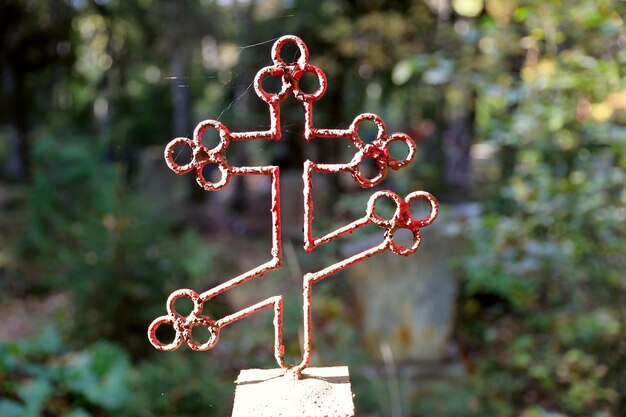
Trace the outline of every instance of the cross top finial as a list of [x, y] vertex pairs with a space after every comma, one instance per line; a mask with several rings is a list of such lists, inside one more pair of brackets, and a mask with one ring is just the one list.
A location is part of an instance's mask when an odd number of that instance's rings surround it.
[[[438, 214], [438, 203], [432, 195], [423, 191], [415, 191], [403, 198], [389, 190], [378, 191], [371, 196], [366, 207], [364, 216], [321, 237], [313, 237], [313, 173], [332, 174], [342, 172], [348, 172], [362, 188], [370, 188], [383, 182], [389, 168], [398, 170], [408, 165], [415, 158], [416, 143], [405, 133], [388, 134], [384, 121], [377, 114], [365, 113], [357, 116], [347, 129], [315, 128], [313, 120], [313, 104], [324, 96], [327, 86], [326, 76], [321, 69], [308, 63], [308, 49], [301, 39], [292, 35], [280, 37], [273, 45], [271, 55], [274, 65], [262, 68], [254, 78], [254, 87], [258, 96], [269, 105], [270, 127], [267, 131], [232, 132], [222, 123], [216, 120], [206, 120], [199, 123], [191, 138], [176, 138], [167, 145], [164, 154], [167, 165], [177, 174], [182, 175], [195, 170], [196, 182], [207, 191], [218, 191], [227, 186], [232, 176], [264, 175], [270, 177], [271, 187], [272, 245], [270, 261], [199, 294], [189, 289], [175, 290], [169, 297], [166, 304], [167, 314], [154, 320], [148, 329], [148, 338], [155, 348], [166, 351], [175, 350], [185, 342], [191, 349], [201, 351], [209, 350], [218, 342], [220, 330], [230, 324], [266, 308], [273, 307], [275, 332], [274, 353], [279, 366], [297, 376], [309, 365], [312, 346], [311, 304], [313, 284], [352, 265], [387, 250], [399, 255], [407, 256], [416, 252], [421, 242], [420, 229], [431, 224]], [[283, 328], [283, 296], [278, 294], [220, 319], [214, 319], [203, 313], [203, 305], [212, 298], [252, 279], [259, 278], [282, 267], [282, 255], [280, 209], [280, 169], [276, 166], [230, 166], [224, 154], [232, 141], [253, 140], [279, 140], [281, 136], [280, 123], [280, 105], [291, 92], [304, 109], [304, 137], [307, 141], [313, 138], [346, 139], [354, 144], [356, 153], [350, 162], [342, 164], [329, 164], [306, 161], [303, 168], [304, 196], [304, 210], [303, 231], [304, 247], [307, 252], [372, 223], [384, 230], [383, 242], [331, 265], [319, 271], [305, 274], [303, 280], [304, 343], [302, 362], [293, 366], [284, 361]], [[370, 143], [365, 143], [359, 135], [359, 125], [365, 121], [372, 121], [377, 127], [377, 137]], [[319, 86], [313, 93], [302, 92], [299, 82], [305, 73], [313, 73], [317, 78]], [[391, 218], [383, 218], [376, 210], [377, 201], [385, 197], [397, 208]], [[281, 49], [288, 43], [296, 44], [300, 54], [296, 62], [285, 62], [281, 56]], [[430, 206], [430, 214], [424, 218], [415, 218], [411, 210], [411, 204], [419, 200], [425, 200]], [[170, 343], [163, 343], [156, 336], [157, 329], [164, 324], [173, 326], [176, 336]], [[276, 94], [264, 91], [262, 83], [267, 76], [281, 77], [281, 88]], [[182, 166], [174, 160], [174, 150], [182, 146], [192, 149], [192, 159]], [[407, 145], [407, 155], [401, 159], [391, 158], [389, 145], [397, 140]], [[190, 299], [195, 307], [186, 317], [175, 310], [175, 301], [184, 297]], [[201, 139], [208, 128], [219, 131], [219, 144], [209, 149]], [[209, 164], [215, 164], [222, 175], [217, 181], [211, 182], [203, 176], [203, 168]], [[406, 247], [396, 242], [395, 232], [400, 229], [408, 229], [412, 235], [412, 244]], [[378, 171], [369, 178], [361, 170], [360, 166], [366, 159], [372, 159]], [[208, 340], [201, 342], [194, 338], [193, 329], [199, 326], [206, 327], [210, 333]]]

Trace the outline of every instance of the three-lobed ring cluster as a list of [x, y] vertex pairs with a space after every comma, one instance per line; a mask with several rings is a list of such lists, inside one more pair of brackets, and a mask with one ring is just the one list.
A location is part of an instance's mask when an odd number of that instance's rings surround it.
[[[370, 188], [380, 183], [386, 176], [389, 167], [395, 170], [405, 167], [414, 159], [416, 152], [416, 146], [414, 141], [407, 135], [403, 133], [395, 133], [388, 135], [386, 131], [386, 127], [384, 122], [380, 116], [370, 113], [365, 113], [356, 117], [352, 123], [349, 129], [351, 133], [351, 139], [357, 150], [357, 152], [351, 162], [348, 164], [350, 172], [357, 183], [363, 188]], [[359, 135], [359, 126], [366, 121], [371, 121], [377, 126], [377, 133], [375, 139], [370, 143], [365, 143]], [[395, 159], [390, 154], [390, 145], [395, 142], [402, 142], [407, 145], [408, 151], [406, 157], [402, 159]], [[360, 166], [363, 161], [369, 158], [374, 160], [377, 171], [376, 175], [371, 178], [369, 178], [361, 172]]]
[[[431, 194], [426, 192], [421, 191], [411, 192], [404, 200], [397, 194], [389, 190], [383, 190], [375, 193], [371, 196], [367, 204], [366, 216], [369, 221], [384, 229], [385, 229], [385, 241], [386, 247], [396, 254], [406, 256], [415, 252], [418, 248], [421, 242], [421, 237], [420, 228], [430, 225], [435, 219], [438, 213], [438, 206], [437, 202]], [[395, 211], [390, 219], [386, 219], [377, 213], [376, 208], [377, 202], [383, 198], [388, 198], [395, 204]], [[426, 200], [430, 208], [429, 215], [425, 218], [416, 219], [413, 214], [411, 208], [411, 204], [419, 200]], [[395, 232], [401, 229], [407, 229], [412, 233], [413, 237], [412, 245], [408, 247], [403, 246], [397, 243], [394, 238]]]
[[[196, 171], [196, 180], [199, 185], [207, 191], [215, 191], [223, 189], [229, 182], [232, 174], [232, 171], [224, 155], [224, 153], [230, 142], [230, 132], [226, 126], [220, 122], [213, 120], [205, 120], [197, 125], [193, 134], [193, 139], [180, 137], [175, 139], [168, 143], [165, 150], [165, 159], [168, 166], [171, 169], [178, 175], [182, 175], [192, 171]], [[175, 162], [175, 150], [181, 146], [186, 146], [192, 149], [192, 158], [190, 162], [184, 165], [180, 165]], [[209, 148], [203, 144], [203, 135], [210, 128], [216, 129], [219, 133], [219, 142], [214, 148]], [[218, 181], [212, 182], [205, 178], [204, 172], [204, 168], [211, 164], [217, 165], [221, 175]]]
[[[327, 79], [325, 73], [320, 68], [308, 63], [309, 53], [305, 44], [299, 37], [288, 35], [280, 38], [272, 47], [271, 55], [274, 65], [262, 68], [257, 74], [254, 81], [254, 88], [258, 96], [264, 101], [269, 104], [279, 103], [286, 99], [291, 92], [297, 100], [301, 102], [312, 103], [323, 97], [327, 87]], [[312, 93], [306, 93], [300, 89], [300, 80], [306, 73], [311, 73], [316, 76], [319, 84], [317, 90]], [[287, 43], [292, 43], [296, 45], [299, 50], [300, 54], [296, 62], [285, 62], [281, 56], [281, 50]], [[276, 93], [267, 92], [263, 87], [263, 80], [268, 76], [281, 77], [281, 90]]]
[[[215, 321], [208, 316], [202, 314], [203, 310], [203, 303], [200, 299], [200, 297], [195, 291], [188, 289], [180, 289], [173, 292], [168, 299], [166, 305], [168, 315], [160, 317], [153, 321], [149, 327], [148, 332], [149, 339], [155, 348], [162, 351], [173, 351], [180, 347], [184, 340], [192, 350], [199, 351], [205, 351], [210, 349], [218, 342], [219, 336], [219, 327]], [[162, 343], [158, 338], [156, 334], [158, 328], [164, 324], [172, 325], [176, 335], [171, 343]], [[193, 304], [193, 310], [186, 316], [181, 314], [176, 310], [175, 305], [176, 301], [182, 298], [188, 298]], [[193, 337], [193, 329], [200, 326], [205, 327], [209, 332], [208, 340], [204, 342], [199, 342]]]

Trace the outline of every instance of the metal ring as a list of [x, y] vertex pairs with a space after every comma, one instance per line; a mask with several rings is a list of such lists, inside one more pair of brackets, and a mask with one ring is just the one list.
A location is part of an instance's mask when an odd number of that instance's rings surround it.
[[[419, 247], [421, 243], [421, 231], [417, 228], [413, 229], [403, 228], [398, 228], [396, 229], [389, 229], [386, 233], [386, 239], [388, 243], [390, 250], [394, 253], [399, 255], [406, 256], [410, 255], [416, 252]], [[406, 229], [410, 231], [413, 235], [413, 242], [411, 247], [405, 247], [397, 244], [394, 239], [394, 235], [397, 231], [402, 229]]]
[[[319, 100], [325, 93], [327, 86], [327, 79], [325, 73], [318, 67], [307, 64], [301, 69], [293, 72], [293, 76], [299, 82], [294, 84], [293, 93], [296, 99], [302, 102], [313, 102]], [[316, 75], [319, 85], [318, 89], [312, 93], [305, 93], [300, 89], [299, 84], [301, 77], [307, 73], [312, 73]]]
[[[360, 151], [356, 155], [351, 163], [350, 162], [351, 167], [350, 171], [355, 181], [363, 188], [371, 188], [381, 183], [386, 176], [387, 172], [387, 165], [382, 161], [373, 156], [367, 155], [364, 151]], [[378, 172], [376, 176], [372, 178], [365, 177], [361, 172], [358, 165], [368, 158], [373, 159], [376, 163]]]
[[[439, 206], [438, 202], [433, 195], [427, 192], [423, 191], [416, 191], [409, 194], [405, 199], [410, 216], [409, 227], [414, 228], [424, 227], [430, 225], [436, 218], [438, 214]], [[428, 217], [420, 219], [414, 219], [410, 210], [410, 206], [412, 202], [419, 199], [425, 199], [430, 203], [431, 209]]]
[[[384, 145], [385, 152], [387, 156], [388, 160], [388, 164], [391, 169], [397, 170], [406, 166], [412, 162], [416, 154], [416, 145], [411, 137], [403, 133], [393, 133], [389, 138]], [[408, 152], [407, 156], [403, 159], [395, 159], [390, 156], [389, 148], [390, 144], [397, 141], [401, 141], [405, 143], [408, 147]]]
[[[177, 319], [171, 316], [162, 316], [155, 319], [150, 325], [148, 329], [148, 337], [151, 344], [157, 349], [161, 351], [171, 351], [175, 350], [180, 347], [183, 341], [183, 337], [179, 329], [177, 329], [176, 322], [177, 324]], [[167, 324], [172, 325], [175, 331], [176, 335], [174, 339], [171, 343], [164, 344], [157, 338], [156, 333], [157, 329], [163, 324]]]
[[[399, 195], [389, 190], [382, 190], [373, 194], [368, 201], [366, 210], [366, 214], [369, 220], [376, 225], [387, 229], [392, 228], [399, 218], [402, 212], [403, 207], [405, 203]], [[383, 197], [391, 199], [396, 205], [396, 209], [391, 219], [383, 219], [376, 211], [376, 202]]]
[[[280, 102], [286, 98], [292, 87], [291, 83], [287, 79], [285, 70], [283, 68], [275, 66], [270, 66], [262, 69], [256, 74], [254, 81], [254, 88], [259, 98], [260, 98], [267, 103]], [[268, 75], [273, 76], [280, 76], [282, 81], [281, 91], [277, 93], [271, 93], [264, 90], [262, 86], [262, 82]]]
[[[229, 183], [231, 175], [230, 169], [224, 157], [220, 154], [214, 154], [209, 156], [209, 159], [200, 165], [196, 167], [196, 181], [205, 191], [217, 191], [222, 189]], [[219, 170], [220, 170], [221, 176], [220, 180], [216, 182], [209, 181], [204, 177], [203, 170], [208, 164], [213, 164], [217, 165]]]
[[357, 149], [363, 149], [366, 144], [360, 137], [358, 133], [358, 129], [359, 125], [365, 121], [371, 121], [375, 123], [378, 128], [378, 132], [375, 139], [371, 143], [377, 142], [381, 143], [386, 140], [386, 127], [384, 122], [382, 118], [376, 114], [370, 113], [364, 113], [357, 116], [353, 121], [349, 128], [352, 132], [352, 139]]
[[[189, 323], [188, 327], [184, 333], [184, 338], [188, 346], [195, 351], [205, 351], [209, 350], [215, 346], [219, 339], [219, 327], [215, 325], [215, 322], [206, 316], [199, 316], [191, 323]], [[205, 326], [209, 330], [210, 336], [206, 342], [200, 343], [194, 339], [192, 333], [194, 328], [200, 326]]]
[[304, 67], [308, 60], [309, 55], [308, 50], [305, 43], [299, 37], [291, 35], [286, 35], [278, 39], [274, 44], [272, 48], [271, 54], [273, 62], [277, 65], [286, 66], [292, 66], [296, 64], [296, 63], [287, 63], [281, 58], [280, 54], [282, 47], [288, 43], [293, 43], [299, 48], [300, 52], [300, 56], [297, 62], [297, 65], [301, 67]]
[[194, 307], [192, 311], [188, 316], [197, 316], [201, 314], [203, 309], [203, 304], [200, 299], [199, 295], [194, 291], [190, 289], [180, 289], [171, 293], [167, 300], [166, 304], [166, 308], [169, 315], [176, 318], [181, 319], [185, 319], [186, 316], [184, 316], [176, 311], [175, 306], [175, 302], [179, 299], [185, 297], [189, 298], [193, 303]]
[[[193, 136], [195, 144], [206, 149], [208, 153], [221, 153], [228, 147], [230, 140], [230, 132], [226, 126], [220, 122], [215, 120], [204, 120], [198, 124], [194, 130]], [[218, 130], [220, 138], [220, 143], [215, 147], [210, 149], [204, 145], [202, 135], [210, 128]]]
[[177, 174], [180, 175], [186, 174], [194, 169], [194, 159], [193, 156], [189, 163], [182, 165], [177, 164], [174, 160], [173, 154], [175, 149], [180, 146], [186, 146], [190, 148], [193, 152], [195, 145], [191, 139], [182, 137], [178, 137], [169, 142], [166, 147], [164, 153], [164, 157], [169, 168]]

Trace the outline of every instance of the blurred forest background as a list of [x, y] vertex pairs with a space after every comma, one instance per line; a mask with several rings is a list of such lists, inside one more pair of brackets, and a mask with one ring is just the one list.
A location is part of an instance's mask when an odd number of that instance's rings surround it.
[[[436, 328], [446, 342], [431, 358], [412, 358], [420, 343], [413, 340], [401, 358], [393, 338], [375, 337], [381, 348], [372, 352], [363, 341], [368, 295], [355, 293], [345, 276], [333, 277], [316, 295], [314, 366], [349, 364], [359, 416], [567, 416], [622, 417], [626, 410], [626, 2], [602, 0], [318, 0], [203, 0], [184, 2], [173, 0], [3, 0], [0, 5], [0, 415], [4, 417], [55, 416], [227, 416], [230, 410], [237, 371], [249, 367], [273, 367], [271, 317], [264, 313], [225, 330], [217, 347], [209, 352], [157, 352], [148, 343], [145, 330], [152, 319], [163, 314], [167, 294], [177, 288], [207, 289], [268, 259], [269, 201], [264, 185], [236, 181], [221, 193], [205, 193], [187, 176], [178, 178], [165, 165], [161, 152], [175, 136], [190, 136], [198, 121], [218, 118], [234, 131], [266, 128], [269, 114], [250, 86], [257, 69], [270, 64], [270, 45], [280, 36], [293, 33], [307, 42], [312, 63], [325, 69], [330, 86], [316, 108], [316, 125], [345, 128], [361, 111], [380, 113], [391, 131], [408, 132], [419, 145], [417, 161], [384, 183], [402, 196], [418, 188], [432, 192], [443, 204], [439, 228], [425, 229], [421, 251], [447, 247], [433, 242], [443, 238], [453, 250], [431, 250], [428, 261], [418, 256], [399, 260], [418, 272], [402, 278], [391, 272], [371, 290], [376, 299], [402, 279], [420, 286], [420, 268], [432, 263], [447, 275], [448, 301], [439, 303], [450, 319]], [[290, 99], [283, 106], [283, 140], [276, 144], [251, 143], [237, 148], [231, 164], [278, 163], [284, 170], [283, 208], [287, 228], [302, 204], [298, 185], [289, 186], [289, 175], [311, 151], [300, 140], [302, 110]], [[307, 261], [295, 221], [295, 233], [285, 232], [287, 267], [268, 281], [270, 295], [288, 281], [295, 301], [287, 305], [289, 353], [298, 358], [299, 292], [301, 272], [339, 260], [346, 248], [333, 244]], [[326, 196], [317, 219], [327, 228], [361, 216], [370, 191], [358, 193], [351, 181], [333, 180], [323, 187]], [[253, 301], [266, 279], [252, 290], [211, 304], [206, 310], [216, 315]], [[350, 158], [350, 151], [327, 143], [310, 145], [319, 158]], [[412, 294], [407, 292], [380, 302], [391, 305]], [[375, 269], [378, 259], [371, 259], [364, 267]]]

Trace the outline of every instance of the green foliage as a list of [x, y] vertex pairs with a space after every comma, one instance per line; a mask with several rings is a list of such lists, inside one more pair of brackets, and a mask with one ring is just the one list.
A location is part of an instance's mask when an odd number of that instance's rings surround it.
[[[623, 209], [623, 172], [615, 167], [620, 157], [606, 148], [591, 152], [583, 148], [577, 152], [586, 156], [583, 163], [576, 157], [569, 173], [558, 176], [548, 173], [547, 165], [538, 163], [530, 176], [516, 176], [511, 179], [505, 213], [489, 214], [473, 223], [469, 238], [473, 251], [463, 264], [468, 276], [463, 288], [466, 300], [462, 306], [462, 318], [471, 339], [483, 352], [478, 361], [477, 375], [488, 376], [479, 384], [486, 385], [481, 401], [490, 403], [501, 397], [503, 401], [530, 405], [557, 402], [560, 409], [572, 416], [590, 415], [592, 411], [623, 408], [619, 394], [624, 383], [623, 375], [619, 370], [626, 366], [623, 355], [625, 323], [623, 291], [620, 280], [626, 270], [626, 263], [622, 255], [626, 250], [626, 231], [616, 218]], [[501, 300], [496, 304], [483, 310], [477, 301], [481, 294], [494, 294]], [[571, 172], [585, 172], [589, 179], [581, 182]], [[503, 314], [509, 305], [514, 314]]]
[[0, 416], [5, 417], [70, 416], [75, 417], [121, 416], [136, 416], [189, 417], [200, 414], [207, 415], [223, 415], [230, 406], [228, 399], [231, 386], [221, 382], [224, 377], [218, 373], [218, 367], [197, 355], [190, 355], [186, 352], [162, 355], [157, 359], [135, 365], [131, 364], [128, 354], [122, 346], [101, 341], [77, 351], [72, 351], [65, 348], [59, 332], [52, 327], [44, 328], [36, 339], [0, 343]]
[[[601, 27], [606, 44], [623, 35], [623, 5], [587, 1], [560, 8], [548, 4], [535, 8], [518, 8], [514, 18], [520, 22], [517, 26], [503, 24], [492, 10], [493, 21], [484, 21], [476, 27], [480, 32], [480, 64], [496, 65], [477, 76], [477, 129], [487, 143], [500, 152], [499, 189], [486, 201], [484, 214], [469, 225], [470, 253], [461, 262], [466, 275], [461, 306], [461, 334], [472, 353], [475, 369], [471, 383], [482, 414], [491, 407], [503, 407], [499, 415], [512, 415], [522, 409], [524, 416], [544, 415], [550, 409], [569, 416], [620, 415], [626, 405], [622, 397], [624, 360], [626, 321], [624, 310], [623, 276], [626, 272], [626, 230], [623, 223], [626, 179], [624, 121], [622, 94], [625, 79], [617, 69], [623, 64], [622, 54], [593, 41], [592, 33]], [[510, 62], [503, 57], [526, 54], [518, 74], [510, 74]], [[586, 27], [586, 39], [579, 38], [579, 26]]]
[[134, 416], [189, 417], [200, 415], [217, 416], [230, 414], [234, 384], [235, 373], [231, 371], [225, 372], [215, 365], [218, 361], [213, 358], [209, 360], [204, 356], [188, 352], [176, 352], [171, 354], [162, 355], [157, 359], [142, 364], [136, 368], [133, 380], [138, 394], [125, 415]]
[[29, 195], [29, 213], [21, 248], [22, 255], [27, 261], [22, 272], [30, 286], [44, 290], [70, 290], [73, 296], [72, 314], [77, 318], [70, 324], [76, 333], [76, 340], [94, 340], [104, 337], [122, 342], [134, 353], [147, 348], [144, 338], [145, 328], [153, 318], [163, 313], [163, 303], [169, 291], [207, 274], [213, 251], [193, 232], [183, 229], [178, 233], [179, 220], [166, 208], [164, 200], [126, 185], [120, 164], [106, 160], [104, 146], [84, 138], [70, 135], [61, 140], [54, 136], [42, 138], [37, 144], [33, 159], [34, 173]]
[[4, 417], [35, 417], [43, 415], [58, 416], [93, 416], [119, 412], [129, 405], [131, 400], [130, 387], [130, 362], [127, 354], [122, 348], [106, 342], [99, 342], [84, 350], [73, 352], [64, 350], [59, 335], [53, 328], [46, 328], [36, 339], [17, 342], [0, 343], [0, 414]]

